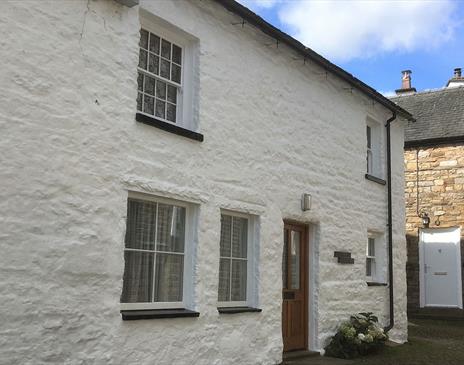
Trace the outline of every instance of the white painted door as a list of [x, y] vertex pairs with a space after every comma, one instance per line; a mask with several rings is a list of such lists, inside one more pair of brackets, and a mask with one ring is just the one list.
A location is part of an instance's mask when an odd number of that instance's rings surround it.
[[421, 230], [419, 248], [420, 256], [421, 288], [421, 307], [455, 307], [462, 308], [461, 260], [460, 245], [460, 228], [430, 228]]

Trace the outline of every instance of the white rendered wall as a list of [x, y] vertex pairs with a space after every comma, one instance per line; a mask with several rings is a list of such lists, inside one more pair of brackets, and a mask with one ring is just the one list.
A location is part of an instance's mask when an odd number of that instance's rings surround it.
[[[128, 8], [111, 1], [20, 1], [0, 3], [0, 60], [0, 152], [0, 210], [0, 296], [0, 364], [275, 364], [281, 362], [281, 262], [283, 218], [315, 224], [315, 287], [313, 309], [317, 330], [313, 348], [321, 348], [341, 321], [357, 311], [375, 311], [386, 324], [388, 312], [388, 288], [365, 286], [365, 249], [368, 229], [386, 230], [386, 187], [365, 179], [365, 125], [367, 114], [383, 123], [392, 114], [356, 91], [346, 91], [347, 85], [312, 64], [294, 60], [298, 56], [284, 46], [265, 46], [273, 41], [254, 28], [230, 25], [241, 20], [213, 2], [142, 2], [143, 7], [200, 39], [200, 73], [196, 76], [200, 86], [199, 124], [206, 141], [200, 143], [135, 122], [139, 26], [139, 7]], [[195, 303], [201, 317], [123, 322], [118, 310], [122, 283], [127, 190], [139, 191], [200, 203], [195, 281]], [[220, 208], [252, 213], [260, 216], [259, 300], [262, 313], [219, 315], [216, 309], [219, 260]], [[403, 184], [403, 122], [395, 122], [392, 127], [396, 313], [395, 340], [404, 341], [407, 337]], [[355, 265], [339, 265], [333, 257], [334, 250], [351, 250]], [[303, 192], [312, 194], [312, 209], [305, 213], [300, 210], [300, 197]]]

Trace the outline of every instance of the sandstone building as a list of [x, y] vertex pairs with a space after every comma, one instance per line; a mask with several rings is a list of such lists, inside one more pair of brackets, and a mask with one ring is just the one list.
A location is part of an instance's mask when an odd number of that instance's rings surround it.
[[433, 314], [433, 308], [450, 308], [449, 313], [454, 315], [459, 314], [462, 309], [462, 265], [464, 226], [464, 79], [461, 73], [461, 69], [457, 68], [445, 88], [417, 93], [411, 85], [410, 71], [403, 71], [403, 86], [392, 100], [409, 111], [414, 115], [416, 122], [409, 122], [405, 130], [405, 177], [406, 227], [408, 256], [407, 267], [408, 297], [408, 310], [412, 313], [416, 312]]

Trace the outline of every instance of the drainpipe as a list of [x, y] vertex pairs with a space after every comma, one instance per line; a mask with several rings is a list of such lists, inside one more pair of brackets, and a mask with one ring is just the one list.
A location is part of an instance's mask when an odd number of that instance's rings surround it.
[[394, 296], [393, 291], [394, 287], [393, 280], [393, 250], [392, 227], [392, 188], [391, 184], [392, 180], [391, 171], [391, 142], [390, 125], [396, 118], [396, 112], [393, 112], [392, 117], [387, 120], [385, 125], [386, 129], [387, 145], [387, 193], [388, 201], [387, 206], [388, 224], [387, 222], [388, 230], [388, 255], [389, 263], [388, 267], [389, 281], [389, 323], [384, 329], [385, 332], [387, 332], [393, 328], [394, 324]]

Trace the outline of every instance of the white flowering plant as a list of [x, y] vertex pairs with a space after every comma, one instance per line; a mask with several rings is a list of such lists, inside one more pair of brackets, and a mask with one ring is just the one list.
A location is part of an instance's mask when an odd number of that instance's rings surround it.
[[383, 347], [388, 338], [382, 327], [378, 324], [378, 318], [369, 312], [351, 316], [349, 321], [343, 322], [336, 334], [332, 337], [330, 342], [325, 349], [325, 354], [328, 356], [347, 359], [365, 355], [369, 353], [377, 351]]

